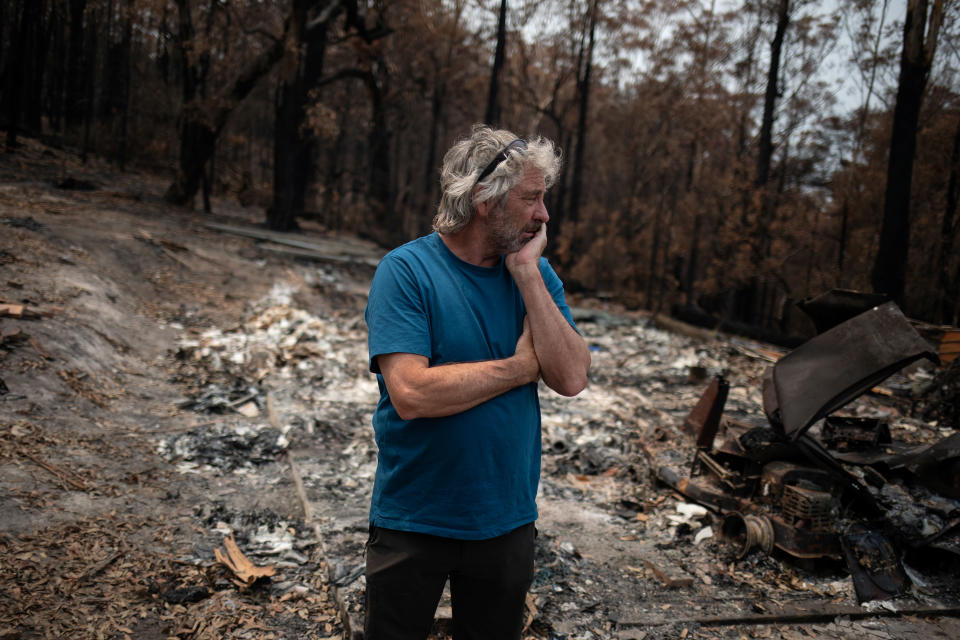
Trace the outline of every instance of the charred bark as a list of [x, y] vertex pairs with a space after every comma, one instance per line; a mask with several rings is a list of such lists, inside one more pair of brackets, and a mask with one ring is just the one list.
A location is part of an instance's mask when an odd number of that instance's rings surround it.
[[96, 26], [98, 22], [98, 10], [93, 10], [89, 25], [85, 30], [84, 39], [84, 50], [82, 70], [83, 74], [83, 98], [82, 103], [83, 126], [81, 152], [81, 161], [85, 163], [90, 149], [95, 108], [97, 57], [97, 33]]
[[126, 0], [122, 28], [122, 37], [120, 43], [112, 49], [110, 57], [113, 69], [110, 75], [113, 79], [111, 92], [111, 116], [119, 118], [119, 132], [114, 153], [117, 164], [122, 171], [126, 167], [126, 162], [130, 85], [130, 58], [132, 39], [132, 14], [134, 0]]
[[424, 210], [427, 210], [432, 202], [438, 184], [436, 166], [436, 151], [441, 129], [445, 128], [444, 113], [444, 106], [446, 99], [446, 82], [441, 73], [437, 72], [434, 81], [431, 103], [431, 116], [424, 175], [424, 186], [422, 202]]
[[488, 96], [488, 100], [485, 118], [485, 122], [492, 126], [497, 126], [501, 116], [501, 109], [499, 99], [499, 90], [505, 58], [507, 0], [501, 0], [498, 19], [497, 40]]
[[84, 13], [86, 8], [87, 0], [70, 0], [69, 8], [70, 20], [70, 31], [68, 47], [68, 65], [65, 108], [65, 121], [68, 128], [77, 128], [83, 123], [83, 106], [84, 88], [82, 67], [84, 62]]
[[288, 54], [297, 58], [289, 64], [290, 75], [284, 78], [277, 92], [276, 101], [274, 152], [274, 183], [272, 203], [267, 212], [267, 226], [272, 230], [287, 231], [297, 229], [297, 217], [303, 214], [308, 181], [314, 174], [315, 165], [316, 139], [307, 126], [307, 111], [311, 92], [319, 86], [327, 43], [327, 26], [343, 6], [336, 1], [328, 5], [323, 20], [314, 22], [312, 27], [308, 28], [310, 1], [295, 0], [287, 38], [289, 39]]
[[960, 284], [955, 276], [951, 277], [950, 268], [950, 262], [953, 255], [953, 246], [957, 229], [956, 217], [960, 188], [960, 119], [958, 119], [953, 144], [945, 209], [941, 227], [941, 242], [939, 254], [939, 286], [940, 299], [939, 310], [941, 322], [951, 324], [956, 321], [955, 314], [957, 302], [960, 297]]
[[[570, 193], [570, 205], [565, 217], [567, 222], [573, 226], [575, 232], [579, 218], [583, 179], [585, 151], [587, 139], [589, 100], [591, 85], [592, 62], [595, 42], [595, 35], [598, 5], [598, 0], [593, 0], [590, 6], [589, 21], [586, 50], [582, 52], [582, 72], [578, 80], [579, 109], [571, 188]], [[580, 234], [575, 233], [571, 245], [571, 259], [575, 260], [584, 247], [580, 241]]]
[[901, 64], [889, 154], [883, 218], [879, 246], [871, 276], [874, 292], [887, 294], [903, 307], [910, 238], [910, 201], [918, 122], [924, 93], [935, 50], [943, 9], [942, 0], [935, 0], [930, 15], [930, 30], [926, 29], [928, 8], [927, 0], [909, 0], [904, 25], [904, 40], [901, 57]]
[[[297, 216], [303, 214], [307, 188], [315, 172], [316, 138], [307, 125], [307, 109], [321, 86], [342, 78], [359, 77], [365, 81], [373, 94], [379, 95], [373, 73], [348, 69], [324, 80], [322, 73], [330, 26], [341, 13], [345, 13], [345, 27], [352, 37], [360, 37], [368, 44], [390, 33], [389, 29], [380, 21], [368, 28], [366, 14], [361, 12], [355, 0], [331, 0], [314, 16], [309, 10], [317, 3], [307, 0], [295, 0], [293, 13], [287, 25], [286, 37], [295, 58], [290, 65], [291, 75], [284, 80], [277, 94], [276, 107], [274, 170], [274, 190], [272, 204], [267, 213], [267, 225], [274, 230], [295, 230]], [[379, 180], [377, 170], [385, 161], [389, 178], [389, 132], [385, 123], [385, 107], [382, 98], [373, 97], [375, 135], [381, 135], [386, 148], [380, 149], [375, 141], [372, 145], [374, 180]], [[386, 63], [378, 59], [371, 66], [386, 74]], [[371, 193], [377, 202], [379, 194], [377, 181], [372, 184]], [[387, 179], [388, 194], [384, 198], [389, 208], [389, 183]], [[383, 125], [378, 129], [378, 117], [383, 118]]]
[[22, 24], [26, 39], [22, 65], [25, 71], [21, 83], [22, 96], [20, 117], [23, 129], [33, 135], [39, 135], [42, 130], [42, 115], [44, 111], [42, 101], [42, 92], [46, 70], [47, 55], [49, 48], [50, 24], [46, 19], [48, 11], [48, 3], [44, 0], [37, 0], [26, 4], [31, 5], [29, 12], [25, 10], [24, 16], [29, 15], [29, 22]]
[[775, 109], [778, 92], [779, 65], [783, 43], [790, 19], [790, 0], [780, 0], [776, 30], [771, 46], [770, 61], [768, 70], [762, 122], [760, 131], [755, 184], [759, 187], [764, 187], [769, 180], [770, 169], [773, 151], [772, 132], [775, 115]]
[[42, 5], [38, 2], [26, 2], [21, 6], [18, 18], [18, 27], [14, 32], [10, 50], [12, 55], [8, 58], [4, 91], [7, 134], [6, 145], [9, 150], [18, 146], [17, 137], [24, 125], [24, 113], [29, 107], [28, 101], [33, 95], [32, 88], [38, 74], [36, 66], [37, 60], [39, 32]]
[[366, 80], [370, 95], [372, 110], [372, 125], [369, 136], [370, 162], [369, 187], [371, 218], [368, 226], [374, 239], [386, 246], [391, 246], [404, 239], [404, 234], [402, 217], [394, 202], [390, 156], [391, 136], [388, 125], [385, 97], [386, 84], [388, 80], [386, 64], [377, 64], [367, 76]]
[[[261, 78], [266, 75], [283, 54], [283, 39], [277, 39], [251, 61], [226, 88], [208, 100], [199, 99], [200, 70], [194, 65], [187, 65], [184, 69], [184, 103], [180, 118], [180, 142], [179, 165], [175, 179], [163, 197], [169, 203], [182, 206], [192, 202], [201, 184], [204, 166], [214, 153], [216, 141], [229, 116], [236, 107], [252, 90]], [[193, 31], [187, 0], [177, 0], [180, 11], [180, 30], [181, 44], [192, 41]]]

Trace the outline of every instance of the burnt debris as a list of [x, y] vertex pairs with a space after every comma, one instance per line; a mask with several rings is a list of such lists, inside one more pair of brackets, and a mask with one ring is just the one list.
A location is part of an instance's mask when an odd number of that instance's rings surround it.
[[768, 554], [780, 552], [799, 560], [845, 561], [859, 602], [890, 599], [907, 593], [924, 579], [911, 579], [906, 564], [924, 565], [934, 553], [945, 554], [949, 564], [960, 560], [960, 433], [931, 444], [918, 446], [892, 440], [889, 422], [881, 418], [840, 415], [835, 413], [894, 374], [923, 358], [937, 364], [938, 356], [893, 303], [882, 304], [837, 324], [778, 360], [764, 374], [762, 395], [767, 424], [746, 423], [724, 414], [726, 382], [719, 376], [709, 385], [682, 425], [696, 445], [689, 476], [672, 465], [659, 466], [656, 477], [688, 498], [709, 507], [722, 518], [721, 537], [731, 544], [739, 559], [758, 548]]

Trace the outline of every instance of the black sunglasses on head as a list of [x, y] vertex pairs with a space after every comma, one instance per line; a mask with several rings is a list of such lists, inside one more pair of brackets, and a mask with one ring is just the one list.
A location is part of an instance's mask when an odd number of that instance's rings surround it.
[[526, 150], [527, 146], [527, 142], [521, 138], [515, 140], [510, 143], [492, 159], [490, 163], [486, 166], [477, 179], [475, 183], [476, 185], [491, 174], [501, 163], [505, 161], [509, 152], [514, 149]]

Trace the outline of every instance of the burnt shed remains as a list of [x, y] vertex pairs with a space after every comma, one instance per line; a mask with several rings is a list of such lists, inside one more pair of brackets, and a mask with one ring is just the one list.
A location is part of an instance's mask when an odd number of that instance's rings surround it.
[[827, 329], [768, 367], [762, 382], [763, 411], [767, 422], [739, 420], [724, 414], [728, 385], [721, 375], [712, 381], [684, 422], [684, 430], [697, 444], [688, 471], [665, 464], [656, 469], [657, 478], [690, 499], [709, 508], [722, 518], [721, 537], [733, 545], [741, 559], [756, 548], [766, 553], [784, 553], [803, 562], [820, 559], [843, 561], [850, 570], [858, 602], [889, 599], [907, 593], [914, 582], [925, 583], [920, 566], [956, 563], [960, 554], [960, 434], [954, 433], [933, 444], [917, 445], [893, 441], [887, 420], [841, 414], [843, 407], [896, 373], [923, 358], [938, 364], [938, 355], [894, 303], [884, 303]]

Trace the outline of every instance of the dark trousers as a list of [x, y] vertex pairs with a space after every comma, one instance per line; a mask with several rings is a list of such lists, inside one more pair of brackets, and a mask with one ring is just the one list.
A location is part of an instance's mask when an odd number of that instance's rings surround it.
[[424, 640], [428, 637], [445, 583], [449, 577], [453, 614], [453, 636], [455, 640], [519, 640], [522, 629], [525, 598], [533, 577], [535, 526], [531, 523], [502, 536], [488, 540], [468, 541], [372, 527], [366, 553], [366, 609], [365, 640]]

